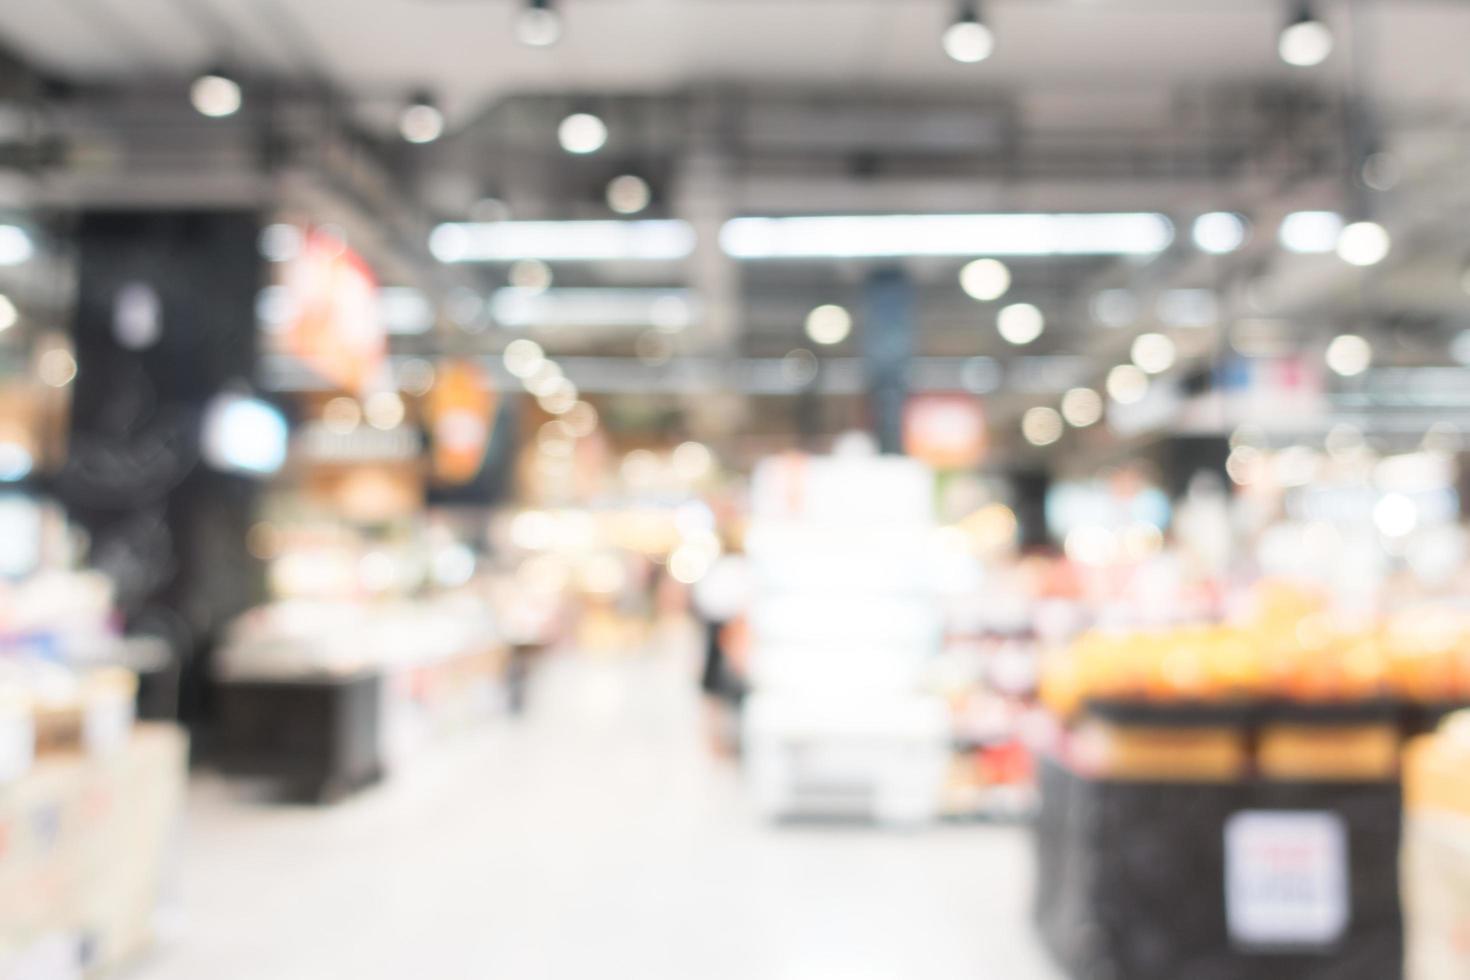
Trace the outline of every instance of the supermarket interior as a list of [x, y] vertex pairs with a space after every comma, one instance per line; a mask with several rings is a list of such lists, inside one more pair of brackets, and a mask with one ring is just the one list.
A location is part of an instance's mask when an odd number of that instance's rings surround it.
[[1467, 980], [1470, 970], [1470, 2], [1438, 0], [21, 0], [0, 4], [0, 980], [286, 980], [493, 977], [509, 980]]

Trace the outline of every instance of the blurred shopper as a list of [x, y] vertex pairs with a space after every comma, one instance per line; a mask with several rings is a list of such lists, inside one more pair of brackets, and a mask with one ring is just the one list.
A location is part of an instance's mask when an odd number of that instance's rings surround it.
[[705, 575], [693, 586], [691, 607], [703, 628], [704, 652], [700, 683], [705, 698], [707, 725], [712, 744], [717, 752], [730, 753], [738, 748], [738, 712], [747, 689], [745, 680], [746, 618], [750, 597], [749, 569], [745, 557], [739, 553], [726, 553], [716, 560]]

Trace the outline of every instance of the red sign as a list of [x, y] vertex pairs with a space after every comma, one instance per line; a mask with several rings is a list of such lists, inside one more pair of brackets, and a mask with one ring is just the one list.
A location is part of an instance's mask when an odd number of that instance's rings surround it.
[[286, 348], [324, 379], [345, 390], [360, 393], [367, 388], [380, 369], [387, 351], [386, 331], [377, 306], [378, 282], [363, 258], [335, 236], [315, 229], [308, 235], [301, 253], [287, 271], [286, 284], [295, 314], [286, 331]]
[[975, 396], [956, 394], [911, 396], [906, 405], [903, 422], [903, 443], [907, 454], [937, 469], [966, 469], [976, 467], [984, 457], [988, 444], [988, 434], [983, 403]]

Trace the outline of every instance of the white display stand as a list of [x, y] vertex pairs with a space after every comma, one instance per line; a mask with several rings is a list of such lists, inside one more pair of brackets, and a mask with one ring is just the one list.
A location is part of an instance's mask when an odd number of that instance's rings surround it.
[[791, 456], [766, 460], [754, 472], [752, 522], [745, 541], [756, 588], [751, 614], [750, 694], [743, 721], [747, 768], [758, 808], [767, 817], [865, 814], [885, 823], [913, 825], [929, 822], [937, 816], [948, 757], [949, 719], [943, 702], [918, 690], [924, 665], [940, 648], [944, 618], [934, 578], [933, 476], [924, 465], [902, 457], [853, 456], [815, 458]]

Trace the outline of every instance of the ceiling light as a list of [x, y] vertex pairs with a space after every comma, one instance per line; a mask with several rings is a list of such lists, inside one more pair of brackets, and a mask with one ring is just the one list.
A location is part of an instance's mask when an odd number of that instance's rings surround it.
[[1278, 43], [1278, 51], [1282, 60], [1290, 65], [1298, 67], [1310, 67], [1318, 65], [1327, 59], [1333, 50], [1334, 40], [1331, 30], [1315, 16], [1309, 3], [1303, 2], [1297, 6], [1294, 17], [1281, 32]]
[[0, 332], [6, 331], [13, 327], [18, 322], [19, 316], [18, 311], [13, 301], [6, 295], [0, 293]]
[[526, 338], [519, 338], [508, 343], [502, 355], [504, 365], [509, 373], [520, 379], [525, 379], [535, 375], [546, 361], [545, 353], [538, 343]]
[[597, 328], [653, 326], [664, 333], [676, 333], [693, 320], [695, 297], [688, 290], [627, 287], [568, 288], [531, 290], [512, 287], [498, 290], [490, 298], [490, 309], [493, 319], [503, 327], [517, 329], [548, 327], [590, 327]]
[[1370, 221], [1359, 221], [1348, 225], [1342, 229], [1335, 246], [1339, 257], [1350, 264], [1361, 267], [1376, 265], [1388, 256], [1391, 246], [1391, 239], [1386, 229], [1380, 224]]
[[957, 18], [944, 32], [941, 39], [944, 51], [954, 61], [967, 64], [982, 62], [993, 53], [994, 45], [993, 32], [981, 21], [977, 2], [961, 2]]
[[965, 265], [960, 272], [960, 284], [965, 293], [978, 301], [986, 302], [995, 300], [1005, 294], [1010, 287], [1012, 279], [1011, 274], [1007, 266], [998, 260], [986, 258], [975, 260]]
[[1109, 396], [1118, 403], [1125, 405], [1134, 404], [1142, 400], [1147, 394], [1150, 382], [1147, 374], [1132, 363], [1115, 366], [1109, 373], [1106, 380], [1106, 386]]
[[48, 386], [58, 388], [65, 387], [75, 379], [79, 367], [71, 352], [63, 348], [53, 347], [43, 352], [37, 360], [36, 372], [41, 381]]
[[509, 262], [529, 258], [562, 261], [671, 261], [686, 258], [695, 246], [695, 234], [689, 223], [678, 220], [611, 220], [603, 221], [506, 221], [486, 223], [447, 223], [436, 226], [429, 239], [430, 250], [440, 262]]
[[609, 208], [618, 214], [636, 214], [646, 209], [650, 204], [652, 195], [650, 186], [646, 180], [636, 175], [624, 174], [613, 178], [607, 185], [606, 198]]
[[445, 121], [442, 113], [427, 93], [420, 93], [413, 98], [409, 104], [404, 107], [399, 119], [399, 132], [403, 139], [409, 143], [422, 144], [433, 142], [443, 134]]
[[533, 47], [548, 47], [555, 44], [562, 37], [563, 27], [561, 17], [554, 7], [551, 0], [527, 0], [524, 7], [517, 14], [514, 26], [515, 37], [522, 44]]
[[215, 69], [202, 74], [193, 81], [190, 88], [190, 99], [193, 106], [200, 114], [213, 118], [227, 117], [237, 112], [241, 107], [243, 99], [241, 85], [223, 70]]
[[1036, 406], [1026, 411], [1023, 416], [1021, 425], [1022, 433], [1026, 440], [1036, 446], [1048, 446], [1058, 441], [1064, 432], [1063, 417], [1054, 409], [1048, 406]]
[[1336, 337], [1329, 344], [1325, 357], [1327, 365], [1334, 373], [1344, 377], [1353, 377], [1361, 374], [1371, 366], [1373, 355], [1372, 347], [1363, 337], [1353, 334], [1344, 334]]
[[833, 304], [824, 304], [813, 309], [808, 315], [805, 322], [805, 329], [809, 338], [816, 343], [824, 345], [834, 345], [840, 343], [850, 335], [852, 327], [852, 318], [849, 312], [841, 306]]
[[553, 361], [543, 359], [537, 367], [524, 381], [526, 389], [533, 395], [538, 397], [550, 393], [558, 388], [564, 376], [561, 367]]
[[1174, 237], [1169, 219], [1157, 213], [1004, 213], [998, 214], [855, 215], [800, 217], [749, 217], [732, 219], [722, 228], [720, 239], [725, 252], [736, 259], [815, 259], [912, 256], [1020, 255], [1033, 256], [1070, 255], [1155, 255], [1168, 246]]
[[1027, 303], [1016, 303], [1002, 308], [997, 316], [997, 329], [1003, 339], [1012, 344], [1018, 346], [1028, 344], [1035, 340], [1043, 333], [1045, 326], [1045, 318], [1041, 311], [1034, 305]]
[[1159, 374], [1168, 370], [1174, 365], [1176, 358], [1176, 348], [1174, 342], [1165, 334], [1152, 332], [1141, 334], [1135, 338], [1131, 347], [1131, 358], [1134, 364], [1148, 374]]
[[538, 259], [522, 259], [512, 264], [507, 274], [508, 283], [514, 288], [528, 294], [544, 293], [553, 283], [553, 272], [548, 264]]
[[1227, 254], [1236, 250], [1244, 244], [1247, 230], [1245, 222], [1240, 215], [1229, 212], [1210, 212], [1199, 216], [1194, 223], [1192, 231], [1193, 241], [1200, 250], [1210, 254]]
[[1332, 252], [1336, 247], [1343, 225], [1341, 215], [1330, 211], [1301, 211], [1288, 214], [1283, 220], [1279, 232], [1279, 241], [1284, 248], [1291, 252], [1307, 254]]
[[608, 137], [607, 126], [601, 118], [591, 113], [580, 112], [569, 115], [562, 120], [558, 128], [558, 138], [561, 146], [566, 152], [577, 155], [585, 155], [595, 153], [605, 145]]
[[1096, 423], [1101, 419], [1104, 407], [1102, 399], [1098, 392], [1090, 388], [1079, 387], [1071, 389], [1064, 394], [1061, 404], [1061, 414], [1067, 423], [1078, 428], [1086, 428]]
[[388, 391], [380, 391], [369, 396], [363, 405], [363, 415], [371, 427], [384, 431], [391, 431], [403, 423], [406, 414], [404, 402], [396, 392]]
[[569, 435], [575, 438], [582, 438], [591, 435], [597, 426], [598, 416], [595, 408], [590, 404], [584, 401], [578, 401], [562, 415], [562, 421]]

